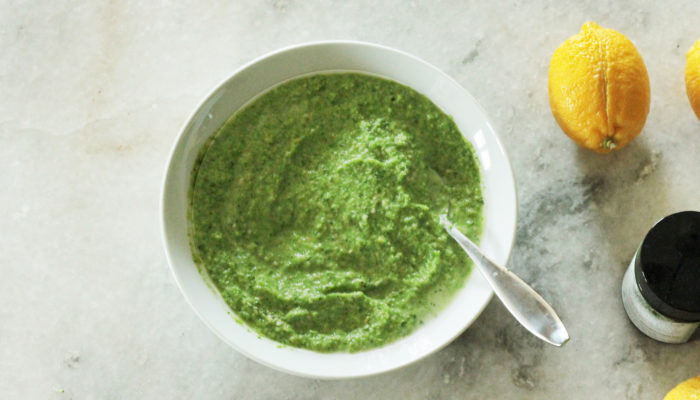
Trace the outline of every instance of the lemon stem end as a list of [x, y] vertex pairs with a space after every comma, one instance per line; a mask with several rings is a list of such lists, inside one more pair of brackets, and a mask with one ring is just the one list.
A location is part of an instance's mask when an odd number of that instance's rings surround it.
[[611, 149], [609, 150], [615, 149], [616, 145], [617, 146], [613, 138], [609, 137], [606, 137], [601, 143], [601, 148], [606, 149]]

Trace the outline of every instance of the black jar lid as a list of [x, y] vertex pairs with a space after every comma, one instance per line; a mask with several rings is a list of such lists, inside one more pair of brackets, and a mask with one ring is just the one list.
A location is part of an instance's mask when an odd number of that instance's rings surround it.
[[700, 321], [700, 212], [692, 211], [684, 211], [667, 216], [655, 224], [642, 242], [635, 261], [635, 273], [636, 281], [643, 296], [650, 306], [663, 315], [680, 321], [691, 322]]

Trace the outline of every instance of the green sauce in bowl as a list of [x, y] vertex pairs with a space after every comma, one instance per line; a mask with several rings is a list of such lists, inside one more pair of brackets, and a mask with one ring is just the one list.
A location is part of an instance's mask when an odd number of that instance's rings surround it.
[[254, 100], [225, 123], [204, 149], [192, 173], [189, 220], [191, 245], [196, 263], [207, 272], [229, 307], [253, 330], [283, 344], [323, 352], [364, 350], [384, 345], [412, 332], [422, 321], [438, 311], [464, 283], [472, 267], [467, 257], [442, 229], [438, 215], [449, 206], [451, 219], [472, 239], [478, 239], [481, 231], [483, 202], [478, 161], [470, 144], [462, 136], [453, 121], [424, 96], [398, 83], [366, 75], [341, 73], [314, 75], [285, 82]]

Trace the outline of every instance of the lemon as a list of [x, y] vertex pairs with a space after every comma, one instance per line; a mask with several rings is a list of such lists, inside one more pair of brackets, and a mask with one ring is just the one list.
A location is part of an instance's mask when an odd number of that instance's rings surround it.
[[700, 39], [688, 50], [686, 57], [685, 79], [687, 96], [694, 111], [697, 117], [700, 118]]
[[700, 376], [696, 376], [698, 377], [691, 378], [681, 383], [671, 390], [664, 398], [664, 400], [700, 400]]
[[561, 128], [570, 138], [583, 147], [601, 153], [609, 153], [612, 149], [619, 150], [625, 146], [641, 132], [649, 112], [650, 94], [648, 74], [642, 58], [631, 41], [615, 30], [602, 28], [594, 22], [586, 22], [579, 33], [569, 38], [556, 49], [550, 62], [548, 87], [550, 104], [554, 117]]

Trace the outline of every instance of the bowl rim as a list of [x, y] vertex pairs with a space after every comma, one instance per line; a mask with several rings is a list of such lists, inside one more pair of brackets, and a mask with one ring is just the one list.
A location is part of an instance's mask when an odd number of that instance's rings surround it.
[[[165, 207], [168, 183], [173, 157], [184, 138], [188, 127], [203, 107], [216, 95], [219, 90], [238, 75], [259, 62], [282, 53], [315, 46], [340, 45], [350, 45], [363, 46], [396, 53], [428, 67], [443, 78], [458, 86], [472, 101], [477, 110], [483, 118], [483, 123], [489, 127], [499, 151], [503, 153], [509, 179], [508, 185], [513, 188], [513, 222], [509, 229], [512, 235], [508, 240], [510, 245], [507, 251], [506, 264], [510, 261], [515, 243], [518, 215], [518, 191], [513, 168], [500, 136], [494, 128], [490, 118], [480, 103], [471, 93], [452, 77], [434, 65], [410, 53], [391, 47], [375, 43], [357, 40], [319, 40], [299, 43], [279, 48], [263, 54], [240, 66], [210, 89], [196, 105], [181, 125], [168, 153], [161, 183], [159, 200], [160, 230], [161, 238], [170, 272], [180, 292], [189, 306], [210, 331], [225, 343], [246, 357], [275, 370], [306, 378], [339, 380], [359, 378], [383, 374], [408, 366], [436, 353], [450, 344], [473, 324], [492, 300], [494, 293], [490, 287], [487, 299], [478, 308], [474, 318], [442, 344], [425, 353], [407, 362], [399, 363], [378, 371], [350, 373], [342, 375], [315, 375], [282, 367], [262, 359], [230, 340], [215, 328], [209, 320], [202, 315], [183, 286], [182, 280], [175, 268], [166, 227], [167, 211]], [[237, 112], [266, 91], [285, 81], [280, 81], [247, 101]], [[471, 273], [477, 273], [475, 267]]]

